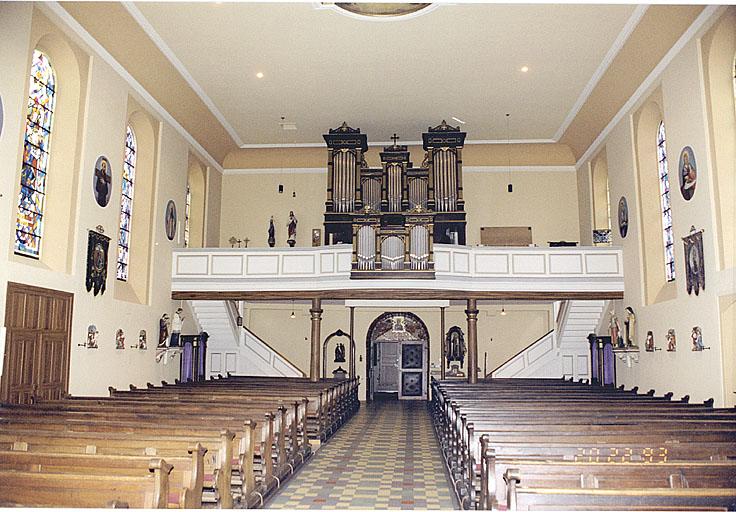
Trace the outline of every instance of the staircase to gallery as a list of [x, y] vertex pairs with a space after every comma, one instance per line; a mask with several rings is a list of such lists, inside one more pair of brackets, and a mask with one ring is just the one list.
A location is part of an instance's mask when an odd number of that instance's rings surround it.
[[556, 306], [556, 327], [513, 356], [489, 374], [495, 378], [557, 378], [590, 379], [590, 350], [586, 335], [597, 331], [608, 307], [607, 300], [573, 300], [560, 302]]
[[207, 347], [206, 378], [220, 374], [224, 376], [229, 372], [241, 375], [299, 377], [305, 376], [302, 371], [274, 349], [269, 344], [247, 328], [238, 324], [239, 313], [237, 304], [233, 301], [201, 300], [193, 300], [188, 302], [200, 331], [205, 331], [209, 335]]

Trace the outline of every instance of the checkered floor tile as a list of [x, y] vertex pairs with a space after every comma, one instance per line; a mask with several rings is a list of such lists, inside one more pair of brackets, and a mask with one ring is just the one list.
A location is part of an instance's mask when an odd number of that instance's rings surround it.
[[268, 503], [266, 508], [289, 509], [453, 509], [455, 506], [425, 401], [375, 401], [365, 406], [324, 445], [299, 473]]

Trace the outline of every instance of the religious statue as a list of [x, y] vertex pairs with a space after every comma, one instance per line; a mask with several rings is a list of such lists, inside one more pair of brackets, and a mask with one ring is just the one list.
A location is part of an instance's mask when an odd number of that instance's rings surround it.
[[651, 331], [647, 331], [647, 334], [645, 343], [645, 347], [646, 351], [650, 352], [654, 352], [655, 350], [655, 344], [653, 332], [650, 330]]
[[625, 344], [621, 335], [620, 325], [614, 311], [611, 311], [611, 314], [609, 326], [610, 331], [611, 341], [613, 345], [619, 348], [623, 348]]
[[667, 351], [673, 352], [676, 351], [676, 336], [675, 329], [669, 329], [666, 336], [667, 342]]
[[691, 336], [692, 342], [692, 351], [701, 351], [705, 349], [703, 342], [701, 327], [695, 326], [692, 330]]
[[276, 242], [275, 239], [275, 229], [274, 220], [273, 216], [271, 216], [269, 221], [268, 234], [268, 243], [269, 247], [274, 247]]
[[97, 339], [98, 339], [99, 332], [94, 324], [88, 326], [86, 349], [87, 348], [97, 349], [98, 347]]
[[124, 333], [122, 329], [118, 329], [116, 332], [116, 349], [125, 349], [125, 337]]
[[339, 363], [346, 362], [345, 355], [345, 348], [344, 344], [340, 342], [336, 344], [335, 351], [335, 356], [334, 361], [335, 363]]
[[161, 318], [159, 322], [159, 335], [158, 348], [166, 348], [169, 335], [169, 330], [170, 320], [168, 314], [164, 313]]
[[290, 247], [294, 247], [296, 243], [296, 236], [297, 220], [295, 216], [293, 211], [289, 211], [289, 221], [287, 225], [288, 231], [288, 237], [287, 242]]
[[137, 348], [141, 350], [146, 350], [147, 348], [147, 334], [145, 330], [141, 330], [139, 333], [138, 343]]
[[625, 325], [626, 333], [626, 345], [629, 347], [636, 346], [635, 339], [635, 333], [636, 315], [631, 307], [625, 307], [626, 315]]
[[183, 308], [178, 308], [175, 313], [171, 321], [171, 338], [169, 346], [174, 347], [180, 346], [180, 337], [184, 319], [183, 312]]
[[451, 365], [449, 364], [454, 361], [459, 361], [461, 366], [463, 366], [466, 349], [462, 330], [456, 326], [451, 327], [446, 336], [446, 355], [445, 353], [448, 369]]

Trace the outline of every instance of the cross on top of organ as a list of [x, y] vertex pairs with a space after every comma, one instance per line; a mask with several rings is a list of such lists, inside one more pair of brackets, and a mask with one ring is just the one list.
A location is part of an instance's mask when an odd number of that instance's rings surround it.
[[392, 145], [384, 147], [380, 153], [381, 168], [371, 168], [366, 164], [364, 156], [368, 149], [367, 135], [345, 123], [323, 135], [328, 149], [328, 173], [325, 218], [325, 238], [328, 244], [353, 244], [353, 278], [389, 277], [382, 271], [409, 272], [412, 277], [433, 277], [432, 244], [437, 243], [465, 245], [466, 229], [462, 182], [462, 150], [466, 133], [443, 122], [422, 134], [424, 157], [420, 166], [414, 167], [408, 146], [398, 144], [399, 136], [394, 133]]

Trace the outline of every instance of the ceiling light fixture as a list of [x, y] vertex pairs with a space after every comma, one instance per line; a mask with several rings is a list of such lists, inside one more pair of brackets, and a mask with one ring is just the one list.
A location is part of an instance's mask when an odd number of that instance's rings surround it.
[[508, 314], [505, 311], [505, 309], [502, 305], [502, 309], [500, 313], [501, 316], [505, 316]]
[[256, 75], [256, 77], [260, 79], [264, 77], [264, 74], [261, 72], [257, 72]]
[[511, 182], [511, 165], [510, 148], [510, 133], [509, 122], [510, 114], [506, 112], [507, 143], [507, 153], [508, 175], [508, 182], [507, 189], [508, 193], [513, 193], [513, 186]]
[[292, 311], [290, 315], [291, 320], [292, 319], [295, 319], [296, 317], [294, 309], [294, 302], [292, 299]]
[[528, 66], [524, 66], [520, 68], [520, 71], [524, 73], [525, 73], [529, 71], [529, 67]]
[[452, 119], [457, 122], [461, 124], [466, 124], [466, 122], [458, 118], [453, 116]]

